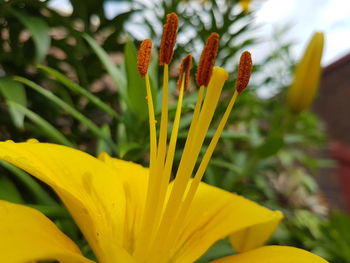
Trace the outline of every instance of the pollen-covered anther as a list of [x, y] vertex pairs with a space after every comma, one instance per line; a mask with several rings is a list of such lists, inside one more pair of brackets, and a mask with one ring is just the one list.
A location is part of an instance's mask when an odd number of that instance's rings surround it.
[[217, 56], [219, 44], [219, 34], [215, 33], [211, 33], [211, 34], [208, 39], [202, 52], [198, 67], [196, 74], [196, 81], [198, 86], [208, 86], [212, 73], [215, 62]]
[[[188, 87], [190, 79], [190, 71], [192, 67], [192, 55], [190, 54], [183, 58], [182, 61], [179, 71], [179, 78], [177, 84], [177, 85], [180, 90], [182, 82], [183, 80], [184, 82], [184, 91], [186, 91]], [[184, 77], [184, 81], [183, 79]]]
[[141, 44], [139, 50], [137, 61], [138, 70], [141, 77], [145, 77], [145, 76], [147, 73], [150, 62], [151, 57], [152, 45], [152, 41], [148, 39], [145, 39]]
[[241, 93], [248, 85], [250, 78], [252, 70], [253, 65], [252, 62], [251, 53], [247, 51], [244, 51], [241, 56], [240, 58], [240, 62], [238, 68], [238, 74], [236, 84], [236, 89], [238, 93]]
[[176, 43], [176, 39], [178, 27], [178, 17], [175, 13], [171, 13], [167, 15], [167, 23], [164, 25], [162, 37], [159, 54], [159, 57], [160, 65], [170, 64], [171, 61], [173, 56], [175, 43]]

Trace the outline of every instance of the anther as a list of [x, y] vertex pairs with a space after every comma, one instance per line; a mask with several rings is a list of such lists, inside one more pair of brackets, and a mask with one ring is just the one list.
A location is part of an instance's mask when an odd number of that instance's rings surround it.
[[219, 44], [219, 34], [215, 33], [211, 33], [211, 34], [208, 39], [202, 52], [198, 67], [196, 74], [196, 81], [198, 86], [208, 86], [212, 73], [216, 58], [218, 50]]
[[252, 70], [253, 64], [252, 65], [252, 60], [250, 52], [246, 51], [244, 51], [241, 56], [240, 58], [240, 62], [238, 68], [238, 74], [236, 84], [236, 89], [238, 93], [241, 93], [248, 85], [250, 78]]
[[171, 13], [167, 15], [167, 23], [164, 25], [163, 30], [162, 38], [160, 48], [159, 57], [160, 65], [170, 64], [171, 61], [173, 56], [175, 43], [176, 43], [176, 39], [178, 26], [178, 17], [175, 13]]
[[141, 44], [139, 50], [137, 61], [138, 70], [141, 77], [145, 77], [145, 76], [147, 73], [150, 62], [151, 57], [152, 45], [152, 41], [148, 39], [145, 39]]
[[[180, 90], [182, 82], [183, 80], [184, 82], [184, 91], [186, 91], [188, 87], [190, 78], [190, 71], [192, 67], [192, 55], [190, 54], [183, 58], [182, 61], [179, 71], [179, 78], [177, 84], [177, 85]], [[184, 77], [184, 81], [183, 79]]]

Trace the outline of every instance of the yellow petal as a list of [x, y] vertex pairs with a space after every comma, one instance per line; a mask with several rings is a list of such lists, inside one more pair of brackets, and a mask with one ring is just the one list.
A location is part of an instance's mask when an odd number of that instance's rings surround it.
[[[182, 236], [173, 249], [167, 248], [169, 256], [172, 260], [176, 258], [176, 262], [192, 262], [202, 254], [216, 241], [231, 234], [231, 241], [236, 250], [242, 251], [260, 246], [268, 239], [275, 229], [283, 215], [278, 211], [271, 211], [239, 196], [209, 185], [201, 183], [193, 204], [187, 223], [183, 225], [182, 232]], [[116, 171], [116, 175], [124, 182], [127, 190], [128, 206], [126, 225], [127, 230], [125, 242], [128, 248], [133, 249], [134, 242], [140, 231], [141, 221], [147, 190], [148, 169], [136, 164], [110, 157], [107, 153], [103, 153], [98, 157]], [[204, 236], [196, 238], [193, 233]], [[212, 229], [213, 224], [220, 222]], [[189, 255], [181, 255], [184, 253]]]
[[125, 207], [125, 194], [123, 184], [118, 178], [112, 169], [99, 160], [83, 152], [67, 147], [53, 144], [43, 143], [24, 143], [0, 142], [0, 159], [7, 161], [16, 166], [21, 168], [52, 187], [60, 197], [67, 207], [94, 251], [100, 263], [121, 261], [124, 262], [132, 262], [130, 256], [122, 246], [124, 229]]
[[323, 33], [318, 32], [314, 34], [305, 51], [303, 57], [297, 66], [295, 70], [294, 78], [293, 82], [291, 86], [288, 90], [288, 94], [287, 98], [288, 108], [293, 112], [298, 113], [304, 110], [310, 106], [314, 99], [316, 95], [318, 88], [321, 71], [321, 62], [323, 50], [324, 41], [324, 37]]
[[141, 230], [141, 221], [144, 209], [147, 191], [149, 170], [148, 168], [145, 168], [138, 164], [110, 157], [107, 153], [100, 153], [99, 159], [103, 161], [113, 169], [120, 180], [123, 182], [127, 201], [126, 214], [125, 224], [124, 247], [129, 251], [134, 251], [135, 240], [137, 236]]
[[[272, 211], [240, 196], [209, 185], [202, 182], [190, 209], [189, 215], [183, 226], [181, 236], [175, 246], [171, 248], [174, 260], [174, 262], [192, 262], [199, 258], [214, 243], [219, 240], [232, 234], [232, 240], [235, 247], [244, 248], [259, 246], [269, 238], [277, 224], [282, 219], [282, 214], [278, 211]], [[269, 231], [256, 232], [255, 230], [260, 231], [263, 227], [269, 228]]]
[[327, 263], [327, 261], [318, 256], [304, 250], [292, 247], [282, 246], [267, 246], [256, 249], [243, 253], [231, 256], [225, 257], [221, 259], [213, 261], [212, 263]]
[[56, 260], [62, 263], [93, 263], [88, 259], [83, 257], [78, 247], [66, 236], [47, 218], [42, 214], [36, 210], [25, 206], [14, 204], [4, 201], [0, 201], [0, 262], [13, 263], [34, 262], [41, 260]]
[[229, 239], [232, 245], [236, 251], [240, 252], [244, 252], [258, 247], [265, 243], [274, 232], [280, 222], [282, 218], [282, 214], [276, 211], [275, 216], [271, 217], [264, 221], [259, 222], [251, 226], [238, 231], [230, 235]]

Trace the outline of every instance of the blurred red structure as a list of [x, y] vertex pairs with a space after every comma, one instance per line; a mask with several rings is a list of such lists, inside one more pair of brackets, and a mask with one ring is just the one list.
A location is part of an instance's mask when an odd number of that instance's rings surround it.
[[336, 170], [337, 176], [340, 186], [341, 191], [345, 200], [347, 210], [350, 212], [350, 147], [346, 146], [341, 143], [335, 141], [330, 143], [330, 149], [331, 155], [336, 161], [337, 159], [337, 168]]
[[329, 152], [327, 155], [336, 161], [336, 165], [335, 169], [330, 169], [321, 173], [320, 180], [320, 184], [324, 191], [327, 198], [330, 202], [331, 206], [336, 208], [345, 209], [350, 213], [350, 53], [324, 68], [322, 76], [320, 90], [318, 98], [315, 103], [314, 110], [325, 123], [329, 139]]

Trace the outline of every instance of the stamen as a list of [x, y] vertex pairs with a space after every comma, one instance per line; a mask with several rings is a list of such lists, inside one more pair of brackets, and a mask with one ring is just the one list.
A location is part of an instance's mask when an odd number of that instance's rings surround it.
[[155, 163], [157, 151], [156, 134], [156, 122], [155, 118], [153, 101], [150, 83], [149, 76], [148, 74], [145, 75], [147, 98], [146, 96], [148, 107], [149, 118], [150, 134], [150, 168], [152, 169], [153, 164]]
[[[159, 192], [156, 191], [161, 187], [161, 179], [166, 153], [167, 136], [168, 116], [168, 67], [173, 55], [178, 25], [178, 18], [175, 13], [167, 14], [167, 23], [165, 24], [159, 53], [160, 65], [164, 65], [164, 78], [163, 87], [162, 110], [158, 150], [156, 139], [154, 139], [155, 133], [155, 125], [152, 129], [151, 144], [156, 149], [152, 151], [152, 146], [151, 149], [150, 174], [145, 207], [145, 212], [143, 216], [142, 223], [143, 229], [147, 229], [141, 233], [136, 245], [134, 253], [135, 258], [142, 258], [148, 251], [150, 243], [145, 241], [149, 239], [151, 234], [156, 226], [154, 220], [154, 212], [158, 211], [158, 207], [164, 205], [158, 202], [159, 198]], [[150, 118], [150, 123], [154, 120]]]
[[211, 77], [217, 54], [219, 45], [219, 34], [215, 33], [211, 33], [211, 34], [208, 39], [202, 52], [200, 60], [197, 71], [196, 76], [197, 85], [200, 87], [201, 86], [208, 86]]
[[[152, 230], [147, 227], [150, 225], [151, 216], [150, 218], [151, 206], [154, 202], [153, 200], [154, 196], [154, 189], [157, 189], [158, 184], [157, 179], [157, 169], [156, 165], [157, 149], [156, 122], [155, 118], [153, 101], [152, 96], [150, 82], [148, 73], [145, 76], [147, 96], [146, 98], [148, 103], [149, 122], [150, 132], [150, 167], [148, 183], [147, 198], [145, 206], [145, 213], [142, 219], [142, 229], [146, 229]], [[144, 243], [147, 238], [148, 231], [142, 231], [138, 240], [135, 241], [135, 247], [134, 256], [142, 255], [145, 249]]]
[[179, 73], [179, 78], [177, 84], [177, 85], [180, 91], [183, 79], [184, 77], [184, 91], [186, 91], [188, 87], [190, 78], [190, 71], [192, 67], [192, 55], [190, 54], [183, 58], [182, 62], [180, 66]]
[[252, 70], [252, 60], [250, 52], [246, 51], [244, 51], [241, 56], [240, 58], [240, 62], [238, 68], [238, 74], [236, 84], [236, 89], [238, 93], [241, 93], [248, 85], [250, 78]]
[[171, 61], [173, 56], [175, 43], [176, 43], [176, 39], [178, 26], [178, 17], [175, 13], [171, 13], [167, 15], [167, 23], [164, 25], [163, 30], [162, 40], [161, 42], [159, 54], [160, 65], [170, 64]]
[[[158, 227], [161, 219], [161, 213], [164, 207], [164, 202], [166, 198], [166, 193], [168, 189], [168, 185], [170, 180], [171, 172], [173, 165], [177, 141], [182, 109], [184, 90], [184, 80], [183, 80], [180, 87], [178, 102], [175, 115], [173, 126], [170, 139], [168, 151], [164, 168], [162, 175], [160, 179], [160, 185], [158, 189], [159, 194], [158, 199], [158, 206], [154, 210], [153, 216], [153, 220], [154, 224]], [[156, 232], [154, 230], [151, 237], [149, 240], [151, 240], [150, 244], [151, 248], [155, 246], [159, 246], [157, 242], [155, 242], [155, 236]], [[152, 249], [149, 250], [152, 251]], [[154, 257], [149, 257], [152, 258]], [[154, 261], [157, 262], [159, 261]]]
[[[192, 181], [189, 189], [182, 203], [182, 206], [176, 220], [174, 225], [169, 235], [172, 236], [173, 240], [176, 240], [179, 234], [176, 234], [176, 230], [181, 224], [185, 224], [190, 206], [198, 188], [202, 178], [205, 172], [210, 160], [213, 153], [222, 133], [239, 94], [237, 88], [232, 96], [230, 101], [221, 120], [203, 157], [199, 167]], [[249, 52], [247, 52], [245, 56], [248, 56], [248, 62], [252, 60]], [[249, 83], [249, 77], [247, 81]], [[250, 68], [252, 67], [250, 63]]]
[[[174, 122], [165, 163], [164, 168], [162, 163], [159, 163], [158, 157], [154, 176], [156, 179], [153, 184], [149, 183], [149, 190], [147, 196], [148, 199], [146, 205], [144, 219], [145, 230], [141, 233], [139, 242], [142, 246], [137, 249], [134, 254], [134, 258], [144, 258], [151, 249], [150, 248], [153, 244], [156, 232], [154, 231], [156, 227], [158, 227], [160, 221], [165, 199], [174, 159], [176, 145], [181, 115], [184, 91], [185, 78], [183, 78], [180, 88], [178, 102], [176, 110]], [[190, 63], [192, 58], [188, 58], [190, 55], [184, 59], [186, 64], [184, 68], [190, 69]]]
[[202, 108], [200, 112], [194, 128], [193, 136], [189, 142], [187, 142], [183, 152], [174, 182], [170, 195], [165, 207], [163, 216], [157, 232], [158, 232], [155, 239], [155, 243], [159, 244], [158, 246], [162, 247], [169, 242], [169, 227], [173, 224], [177, 217], [183, 197], [192, 173], [202, 145], [211, 121], [221, 93], [222, 88], [228, 76], [227, 72], [221, 68], [214, 68], [213, 78], [210, 82], [207, 93], [204, 100]]
[[141, 77], [145, 77], [145, 76], [147, 73], [150, 62], [151, 57], [152, 45], [152, 41], [149, 39], [145, 39], [141, 44], [139, 50], [137, 61], [138, 70]]
[[223, 130], [227, 122], [234, 105], [238, 96], [237, 89], [233, 95], [225, 112], [209, 145], [203, 157], [199, 167], [195, 175], [193, 180], [192, 180], [190, 188], [182, 204], [180, 212], [176, 221], [179, 224], [183, 223], [199, 185], [211, 158], [212, 155], [219, 140]]
[[160, 126], [159, 139], [158, 146], [157, 165], [159, 166], [163, 166], [164, 164], [165, 157], [166, 153], [167, 135], [168, 123], [168, 98], [169, 94], [168, 87], [168, 66], [166, 63], [164, 66], [163, 85], [162, 104], [161, 119]]

